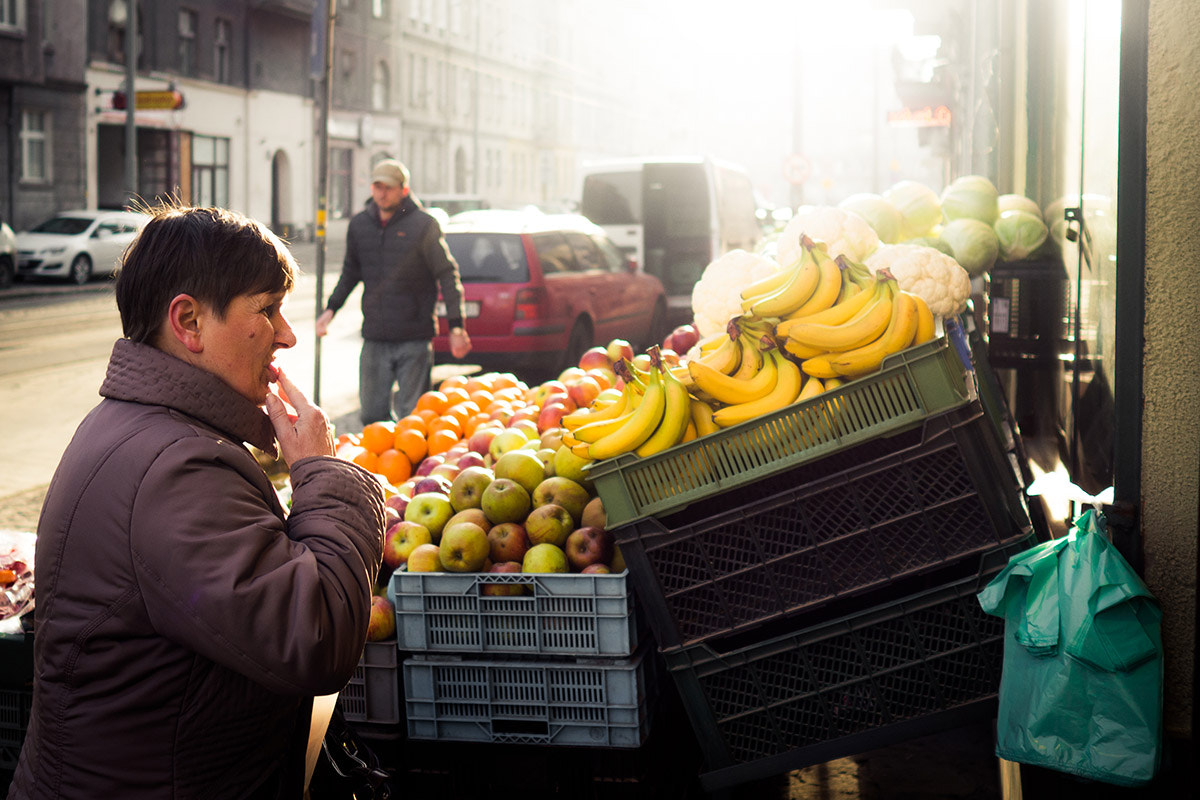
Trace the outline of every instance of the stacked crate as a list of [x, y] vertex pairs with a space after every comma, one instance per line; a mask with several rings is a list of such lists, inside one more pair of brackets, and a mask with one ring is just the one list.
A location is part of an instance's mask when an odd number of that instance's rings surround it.
[[701, 782], [712, 790], [843, 756], [944, 727], [993, 709], [999, 682], [1002, 623], [981, 613], [973, 595], [1006, 561], [1035, 538], [1017, 478], [979, 399], [968, 345], [960, 327], [951, 325], [946, 336], [891, 357], [879, 372], [771, 414], [644, 459], [620, 457], [594, 466], [592, 473], [643, 609], [696, 732], [707, 766]]
[[638, 748], [647, 736], [657, 695], [658, 657], [652, 642], [640, 631], [629, 574], [421, 573], [395, 572], [388, 591], [396, 607], [398, 649], [408, 653], [401, 666], [408, 738], [435, 741]]

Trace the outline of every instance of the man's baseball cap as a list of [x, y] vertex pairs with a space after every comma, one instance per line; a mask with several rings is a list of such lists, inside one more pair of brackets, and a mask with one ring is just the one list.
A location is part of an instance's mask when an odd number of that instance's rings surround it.
[[392, 159], [386, 159], [379, 162], [374, 168], [372, 174], [372, 183], [379, 182], [386, 184], [392, 187], [404, 187], [408, 185], [409, 179], [409, 173], [406, 167], [399, 161]]

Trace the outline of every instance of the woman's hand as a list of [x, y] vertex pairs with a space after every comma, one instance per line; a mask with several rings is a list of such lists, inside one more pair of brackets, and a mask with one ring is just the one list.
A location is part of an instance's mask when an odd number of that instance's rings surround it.
[[[283, 399], [272, 392], [268, 392], [265, 403], [266, 409], [275, 432], [283, 460], [290, 465], [304, 458], [315, 456], [331, 456], [335, 454], [335, 441], [333, 429], [324, 411], [311, 403], [280, 369], [278, 373], [278, 384]], [[297, 412], [292, 415], [285, 404], [285, 399]]]

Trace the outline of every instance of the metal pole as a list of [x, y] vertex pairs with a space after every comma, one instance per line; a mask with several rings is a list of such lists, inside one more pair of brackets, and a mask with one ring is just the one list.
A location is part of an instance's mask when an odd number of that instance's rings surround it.
[[[320, 86], [317, 141], [318, 165], [315, 237], [316, 243], [316, 317], [324, 311], [324, 275], [325, 271], [328, 169], [328, 123], [331, 100], [331, 85], [333, 53], [334, 22], [336, 10], [336, 0], [315, 0], [314, 14], [319, 13], [324, 16], [320, 19], [324, 32], [323, 65]], [[321, 337], [315, 337], [314, 350], [314, 378], [313, 403], [320, 404], [321, 370]]]
[[136, 104], [136, 88], [135, 84], [136, 72], [138, 26], [136, 0], [126, 0], [126, 37], [125, 48], [126, 70], [126, 109], [125, 132], [125, 180], [127, 191], [127, 204], [134, 202], [138, 195], [137, 139], [135, 110]]
[[481, 25], [482, 9], [477, 2], [475, 16], [476, 22], [474, 59], [475, 63], [473, 105], [473, 146], [472, 193], [478, 195], [480, 190], [479, 182], [480, 160], [480, 124], [481, 58]]

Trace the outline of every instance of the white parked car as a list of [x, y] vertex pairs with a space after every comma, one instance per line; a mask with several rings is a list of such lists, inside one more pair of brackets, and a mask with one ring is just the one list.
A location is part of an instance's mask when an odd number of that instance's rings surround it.
[[116, 210], [74, 210], [62, 212], [27, 231], [16, 234], [18, 256], [17, 275], [23, 277], [58, 277], [83, 285], [94, 275], [110, 275], [117, 269], [122, 253], [149, 219], [147, 215], [136, 212]]
[[15, 235], [10, 226], [0, 219], [0, 289], [10, 288], [14, 278], [17, 258], [17, 251]]

